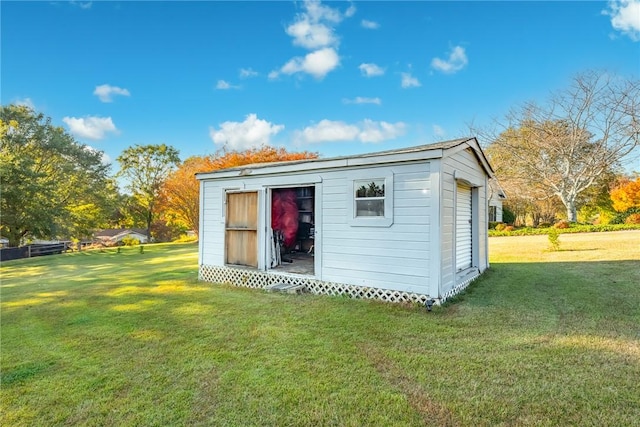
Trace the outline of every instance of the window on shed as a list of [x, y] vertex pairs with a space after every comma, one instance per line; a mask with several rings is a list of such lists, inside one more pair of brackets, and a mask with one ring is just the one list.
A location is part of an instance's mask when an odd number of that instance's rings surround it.
[[355, 217], [385, 217], [385, 179], [375, 179], [373, 180], [358, 180], [354, 181], [355, 199]]
[[371, 171], [364, 170], [355, 172], [353, 179], [348, 181], [350, 198], [347, 210], [348, 220], [349, 225], [359, 227], [390, 227], [393, 223], [393, 217], [394, 203], [393, 205], [394, 178], [393, 173], [386, 171], [378, 171], [384, 173], [371, 176]]

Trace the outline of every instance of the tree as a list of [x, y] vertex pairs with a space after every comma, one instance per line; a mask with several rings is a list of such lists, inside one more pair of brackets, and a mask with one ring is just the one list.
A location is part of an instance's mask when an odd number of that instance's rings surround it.
[[90, 197], [86, 197], [89, 189], [81, 196], [75, 198], [67, 207], [68, 214], [67, 219], [66, 233], [79, 239], [90, 239], [95, 230], [109, 227], [111, 223], [112, 212], [116, 209], [119, 202], [119, 192], [114, 179], [108, 179], [98, 188], [91, 188]]
[[589, 223], [608, 224], [615, 214], [610, 197], [610, 191], [620, 177], [613, 171], [604, 174], [588, 189], [581, 193], [578, 199], [578, 204], [580, 207], [578, 211], [578, 222]]
[[23, 238], [29, 237], [42, 238], [69, 237], [74, 233], [82, 233], [82, 228], [93, 221], [88, 218], [93, 217], [98, 223], [106, 209], [107, 191], [109, 187], [108, 171], [110, 166], [102, 164], [102, 153], [78, 142], [61, 128], [51, 125], [51, 119], [25, 106], [7, 105], [0, 108], [0, 177], [2, 188], [0, 195], [0, 231], [8, 239], [11, 246], [18, 246]]
[[610, 197], [613, 204], [613, 208], [618, 212], [625, 212], [632, 209], [640, 209], [640, 175], [634, 180], [626, 179], [622, 180], [616, 187], [611, 190]]
[[135, 201], [137, 209], [144, 218], [147, 235], [151, 239], [151, 226], [157, 214], [157, 202], [160, 195], [161, 187], [168, 176], [180, 162], [178, 150], [165, 144], [157, 145], [137, 145], [127, 148], [117, 159], [121, 166], [118, 176], [123, 177], [128, 181], [127, 187]]
[[575, 76], [568, 88], [553, 95], [545, 106], [529, 103], [511, 112], [507, 117], [502, 132], [488, 134], [492, 163], [504, 162], [504, 175], [499, 175], [501, 182], [511, 180], [529, 184], [532, 189], [542, 190], [547, 196], [555, 196], [564, 204], [569, 222], [576, 222], [579, 195], [596, 183], [600, 177], [616, 169], [619, 163], [640, 144], [640, 82], [605, 73], [590, 71]]
[[486, 149], [486, 153], [489, 158], [499, 180], [500, 185], [508, 196], [503, 206], [509, 209], [514, 215], [514, 225], [524, 225], [530, 222], [532, 226], [537, 226], [541, 223], [554, 223], [560, 203], [557, 199], [536, 182], [531, 180], [526, 174], [522, 174], [512, 150], [505, 149], [503, 145], [493, 144]]
[[268, 146], [250, 149], [243, 151], [220, 151], [212, 156], [198, 156], [189, 158], [170, 174], [163, 186], [161, 204], [164, 215], [178, 221], [188, 229], [193, 230], [198, 234], [199, 220], [199, 183], [195, 177], [197, 172], [207, 172], [249, 164], [282, 161], [286, 161], [317, 158], [317, 153], [301, 152], [288, 152], [283, 148], [276, 148]]
[[160, 202], [161, 209], [169, 221], [177, 222], [183, 225], [188, 229], [197, 231], [199, 218], [199, 184], [195, 177], [196, 173], [214, 170], [214, 159], [210, 156], [195, 156], [187, 159], [174, 171], [170, 175], [164, 184], [161, 192], [162, 196]]

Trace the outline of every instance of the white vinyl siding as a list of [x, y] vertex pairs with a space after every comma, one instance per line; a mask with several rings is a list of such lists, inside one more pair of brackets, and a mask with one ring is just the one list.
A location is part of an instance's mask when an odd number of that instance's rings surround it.
[[201, 182], [200, 230], [199, 236], [200, 246], [200, 264], [209, 265], [224, 265], [224, 196], [221, 188], [217, 183], [211, 182]]
[[468, 185], [458, 184], [456, 198], [456, 271], [461, 271], [472, 267], [472, 204], [471, 189]]
[[[486, 242], [488, 221], [486, 192], [487, 178], [483, 170], [479, 167], [478, 160], [472, 150], [468, 148], [446, 154], [442, 161], [441, 206], [441, 259], [442, 273], [440, 285], [440, 294], [446, 293], [455, 287], [459, 281], [466, 279], [466, 274], [458, 275], [457, 217], [456, 219], [458, 184], [462, 183], [468, 186], [477, 186], [471, 192], [471, 204], [476, 207], [472, 211], [472, 236], [471, 257], [472, 267], [476, 267], [482, 272], [488, 267]], [[473, 265], [473, 260], [477, 260], [477, 265]], [[474, 203], [474, 191], [477, 196]], [[482, 205], [485, 209], [479, 209]]]
[[[429, 269], [430, 252], [430, 222], [431, 190], [429, 163], [424, 162], [390, 167], [378, 167], [351, 171], [343, 170], [323, 175], [323, 230], [322, 234], [323, 252], [322, 280], [362, 286], [427, 293], [430, 277], [437, 275]], [[364, 221], [356, 224], [353, 219], [354, 183], [367, 176], [371, 178], [386, 177], [386, 183], [393, 182], [392, 186], [385, 186], [385, 198], [391, 198], [392, 211], [386, 213], [394, 219], [385, 226], [373, 223], [368, 227]]]

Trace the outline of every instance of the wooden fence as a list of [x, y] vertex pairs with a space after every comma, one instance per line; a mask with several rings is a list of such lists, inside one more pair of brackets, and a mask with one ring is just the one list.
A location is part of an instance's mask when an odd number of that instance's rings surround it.
[[55, 254], [59, 254], [71, 250], [71, 242], [60, 242], [62, 243], [48, 244], [36, 244], [13, 248], [4, 248], [0, 249], [0, 261], [7, 261], [16, 259]]

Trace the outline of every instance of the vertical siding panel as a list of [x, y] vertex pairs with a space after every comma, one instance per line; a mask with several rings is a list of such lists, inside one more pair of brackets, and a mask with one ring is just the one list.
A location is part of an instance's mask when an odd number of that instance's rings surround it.
[[431, 217], [429, 250], [430, 258], [429, 266], [430, 272], [429, 288], [428, 295], [434, 298], [438, 298], [441, 294], [442, 270], [442, 259], [443, 255], [442, 250], [443, 235], [442, 226], [443, 221], [442, 214], [442, 196], [441, 169], [441, 160], [432, 160], [429, 166], [431, 190], [430, 205], [430, 213]]

